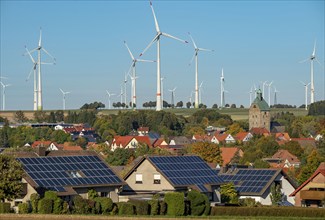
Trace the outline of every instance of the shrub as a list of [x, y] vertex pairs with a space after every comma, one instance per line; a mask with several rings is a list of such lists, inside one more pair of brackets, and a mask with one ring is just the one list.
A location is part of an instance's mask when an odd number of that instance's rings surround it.
[[69, 214], [70, 213], [69, 206], [68, 202], [64, 201], [62, 205], [62, 212], [60, 213], [65, 214]]
[[10, 203], [4, 203], [0, 202], [0, 213], [10, 213], [11, 209], [11, 207]]
[[18, 204], [18, 210], [19, 214], [25, 214], [29, 213], [29, 204], [27, 203], [22, 203]]
[[43, 214], [48, 214], [52, 213], [53, 203], [54, 202], [50, 199], [44, 198], [40, 200], [39, 199], [38, 206], [38, 213]]
[[261, 203], [260, 202], [256, 202], [254, 198], [246, 198], [242, 199], [239, 199], [239, 205], [241, 206], [254, 207], [261, 206]]
[[125, 202], [121, 202], [117, 204], [118, 206], [118, 215], [134, 215], [135, 213], [135, 208], [133, 204]]
[[166, 193], [165, 196], [164, 200], [167, 204], [167, 214], [169, 215], [176, 216], [180, 216], [184, 215], [185, 207], [184, 198], [184, 194], [179, 192], [168, 192], [170, 193]]
[[32, 193], [34, 194], [31, 194], [30, 199], [30, 201], [32, 209], [32, 213], [37, 213], [37, 209], [38, 203], [40, 199], [40, 195], [36, 193]]
[[82, 198], [82, 197], [78, 195], [73, 198], [73, 207], [74, 213], [81, 214], [87, 214], [88, 210], [88, 205], [87, 201]]
[[98, 211], [98, 213], [108, 214], [108, 213], [112, 211], [113, 207], [113, 202], [111, 198], [105, 197], [98, 197], [93, 200], [100, 204], [100, 210], [98, 210], [98, 205], [96, 211]]
[[135, 206], [135, 210], [137, 215], [148, 215], [149, 213], [149, 205], [147, 201], [139, 200], [131, 200], [133, 201], [129, 202]]
[[88, 198], [93, 200], [94, 198], [98, 197], [98, 195], [97, 191], [93, 190], [95, 189], [90, 189], [88, 192]]
[[58, 198], [54, 201], [53, 206], [53, 213], [56, 214], [62, 214], [63, 208], [63, 200], [59, 198]]
[[150, 215], [158, 215], [159, 213], [159, 203], [158, 199], [153, 199], [149, 201], [148, 202], [148, 203], [150, 207]]
[[188, 192], [187, 199], [189, 200], [190, 204], [190, 214], [195, 216], [199, 216], [205, 214], [205, 210], [208, 209], [209, 209], [209, 203], [207, 207], [206, 200], [207, 196], [195, 190], [192, 190]]
[[167, 211], [167, 203], [164, 201], [160, 201], [159, 204], [159, 214], [162, 215], [166, 215]]
[[52, 191], [46, 191], [44, 197], [45, 198], [52, 200], [53, 202], [58, 198], [57, 193], [58, 192]]
[[113, 208], [111, 212], [112, 215], [117, 215], [118, 213], [118, 205], [115, 203], [113, 203]]
[[86, 200], [85, 200], [87, 204], [87, 210], [88, 208], [87, 213], [97, 214], [96, 213], [96, 209], [95, 204], [97, 203], [93, 200], [90, 199]]

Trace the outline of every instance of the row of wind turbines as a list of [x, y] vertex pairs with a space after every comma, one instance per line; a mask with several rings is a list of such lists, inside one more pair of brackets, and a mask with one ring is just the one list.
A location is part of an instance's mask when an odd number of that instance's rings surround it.
[[[155, 36], [138, 57], [142, 57], [155, 42], [157, 46], [157, 57], [156, 61], [152, 60], [147, 60], [135, 58], [125, 40], [124, 42], [132, 61], [128, 73], [125, 74], [124, 83], [124, 92], [122, 86], [120, 96], [121, 98], [121, 102], [123, 102], [122, 97], [124, 94], [124, 101], [126, 104], [126, 84], [128, 75], [131, 79], [131, 85], [132, 89], [131, 100], [131, 105], [134, 110], [137, 106], [136, 85], [136, 81], [138, 77], [136, 74], [136, 66], [137, 62], [149, 62], [157, 64], [157, 81], [156, 104], [156, 111], [160, 111], [163, 107], [162, 103], [163, 101], [163, 81], [164, 77], [161, 77], [161, 71], [160, 40], [162, 36], [176, 40], [184, 43], [188, 43], [188, 41], [183, 40], [161, 31], [151, 0], [149, 1], [154, 20], [156, 32]], [[28, 50], [26, 46], [25, 47], [26, 53], [23, 55], [28, 55], [33, 64], [32, 68], [26, 80], [30, 79], [32, 72], [34, 77], [34, 110], [43, 110], [42, 85], [42, 75], [41, 68], [42, 64], [55, 65], [57, 60], [42, 46], [42, 29], [40, 29], [40, 36], [38, 46], [32, 50]], [[190, 33], [188, 33], [194, 48], [194, 54], [192, 58], [191, 63], [195, 60], [195, 84], [194, 95], [195, 93], [194, 107], [198, 109], [201, 98], [201, 89], [203, 81], [199, 87], [198, 83], [199, 82], [198, 75], [198, 55], [199, 51], [207, 51], [212, 52], [213, 50], [198, 47]], [[314, 103], [314, 95], [315, 91], [314, 86], [314, 59], [319, 63], [315, 56], [316, 44], [315, 41], [313, 53], [310, 58], [302, 61], [303, 62], [310, 60], [311, 64], [310, 103]], [[225, 103], [225, 92], [227, 92], [224, 87], [225, 77], [222, 69], [220, 80], [221, 88], [220, 95], [221, 103], [220, 107], [224, 107]], [[42, 62], [41, 51], [48, 55], [52, 60], [51, 62]], [[65, 92], [61, 89], [60, 89], [63, 95], [63, 109], [65, 109], [66, 95], [71, 92]], [[114, 94], [106, 91], [109, 98], [109, 109], [111, 105], [110, 99]], [[33, 59], [32, 53], [37, 52], [37, 59]], [[172, 91], [172, 100], [174, 98], [176, 87]], [[4, 91], [7, 86], [0, 81]], [[5, 97], [3, 100], [3, 111], [5, 108]], [[304, 84], [307, 92], [308, 84]], [[269, 91], [269, 104], [270, 102], [270, 89]], [[264, 84], [263, 82], [263, 95], [264, 93]], [[6, 94], [3, 91], [3, 97]], [[192, 91], [191, 96], [192, 98]], [[307, 100], [306, 105], [307, 107]]]

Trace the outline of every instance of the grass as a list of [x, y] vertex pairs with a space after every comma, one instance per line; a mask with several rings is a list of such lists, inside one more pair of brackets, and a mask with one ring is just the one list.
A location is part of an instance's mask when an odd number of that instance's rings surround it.
[[33, 220], [46, 219], [53, 220], [57, 219], [64, 220], [95, 220], [99, 219], [99, 220], [103, 219], [118, 220], [145, 220], [149, 219], [162, 220], [188, 219], [195, 220], [216, 219], [218, 220], [222, 219], [233, 220], [246, 220], [250, 219], [257, 220], [274, 220], [272, 219], [278, 220], [282, 219], [289, 220], [297, 220], [295, 219], [304, 220], [321, 219], [323, 218], [318, 218], [312, 217], [314, 218], [302, 217], [286, 217], [264, 216], [218, 216], [196, 217], [187, 216], [185, 217], [181, 217], [159, 216], [114, 216], [90, 215], [58, 215], [28, 214], [0, 214], [0, 219], [13, 220], [20, 219], [29, 220]]

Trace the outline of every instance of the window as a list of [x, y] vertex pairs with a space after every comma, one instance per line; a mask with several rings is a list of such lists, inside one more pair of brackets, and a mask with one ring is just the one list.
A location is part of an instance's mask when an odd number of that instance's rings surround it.
[[100, 195], [102, 197], [108, 197], [108, 192], [101, 192]]
[[160, 184], [161, 182], [160, 178], [160, 174], [154, 174], [154, 184]]
[[68, 173], [70, 177], [74, 178], [78, 178], [82, 177], [81, 172], [79, 171], [67, 171], [67, 173]]
[[142, 174], [136, 174], [136, 182], [134, 183], [138, 184], [142, 184]]

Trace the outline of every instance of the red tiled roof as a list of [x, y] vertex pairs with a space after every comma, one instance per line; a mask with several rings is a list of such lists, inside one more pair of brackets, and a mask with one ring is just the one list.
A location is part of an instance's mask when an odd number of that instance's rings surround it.
[[248, 132], [241, 132], [237, 133], [238, 134], [234, 137], [238, 140], [243, 141], [243, 139], [250, 133]]
[[228, 136], [230, 134], [222, 133], [224, 134], [216, 135], [215, 136], [218, 140], [219, 141], [225, 141], [225, 140]]
[[[160, 139], [156, 139], [153, 143], [153, 147], [161, 147], [163, 142], [166, 141], [162, 138], [158, 138]], [[169, 144], [164, 144], [164, 146], [168, 145]]]
[[254, 127], [252, 129], [251, 127], [250, 133], [252, 134], [261, 135], [270, 134], [270, 133], [266, 128]]
[[113, 140], [112, 145], [115, 144], [118, 146], [120, 146], [120, 144], [123, 148], [127, 146], [127, 144], [135, 137], [133, 136], [115, 136]]
[[58, 145], [54, 142], [50, 141], [34, 141], [32, 144], [32, 148], [34, 148], [40, 145], [46, 146], [46, 147], [50, 145], [51, 143], [55, 143], [53, 144]]
[[275, 159], [279, 158], [277, 159], [288, 160], [291, 164], [294, 163], [300, 163], [300, 160], [294, 155], [289, 152], [289, 151], [281, 149], [282, 150], [279, 150], [271, 157]]
[[144, 143], [148, 145], [150, 148], [151, 146], [151, 144], [149, 136], [134, 136], [135, 139], [140, 143]]
[[288, 133], [286, 132], [282, 133], [275, 133], [275, 138], [279, 140], [283, 140], [290, 141], [290, 137]]
[[222, 159], [223, 159], [223, 166], [225, 166], [230, 163], [233, 158], [240, 149], [241, 148], [235, 147], [220, 147]]
[[70, 151], [82, 151], [83, 149], [79, 146], [75, 146], [63, 145], [63, 150]]
[[290, 196], [295, 196], [296, 194], [297, 193], [305, 186], [311, 181], [320, 173], [324, 176], [325, 176], [325, 162], [322, 162], [316, 170], [311, 176], [310, 178], [309, 178], [297, 188], [294, 192], [289, 195]]
[[149, 132], [149, 127], [140, 127], [136, 130], [139, 132], [139, 131], [142, 132]]

